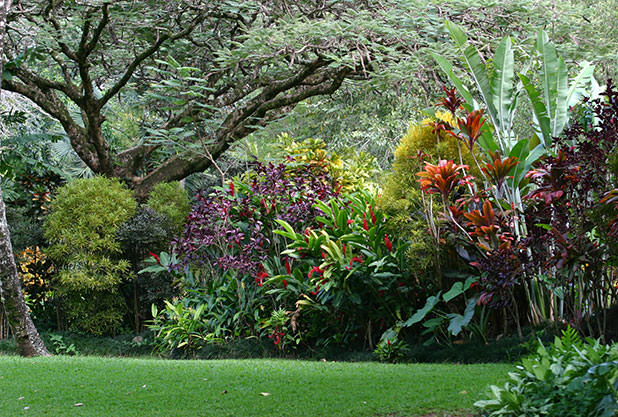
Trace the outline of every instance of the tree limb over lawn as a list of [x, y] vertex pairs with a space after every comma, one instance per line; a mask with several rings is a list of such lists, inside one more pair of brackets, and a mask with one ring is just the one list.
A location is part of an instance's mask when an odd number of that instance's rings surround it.
[[[394, 0], [386, 1], [384, 6], [355, 1], [320, 2], [303, 0], [224, 1], [190, 0], [167, 2], [24, 0], [16, 3], [8, 16], [7, 39], [4, 55], [8, 60], [2, 86], [33, 101], [61, 124], [76, 153], [96, 173], [123, 178], [142, 198], [158, 182], [180, 179], [205, 169], [222, 153], [233, 143], [276, 119], [307, 98], [334, 93], [347, 78], [367, 77], [387, 60], [398, 60], [406, 45], [396, 28], [401, 17]], [[106, 110], [112, 100], [121, 100], [131, 93], [138, 95], [151, 116], [143, 126], [144, 137], [129, 146], [113, 146], [105, 136]]]

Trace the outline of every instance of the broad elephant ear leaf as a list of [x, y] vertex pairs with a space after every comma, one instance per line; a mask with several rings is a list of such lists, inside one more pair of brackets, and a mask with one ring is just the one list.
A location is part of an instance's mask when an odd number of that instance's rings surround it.
[[427, 299], [424, 307], [420, 309], [406, 321], [401, 325], [404, 327], [409, 327], [421, 321], [426, 317], [428, 313], [432, 311], [433, 309], [438, 303], [440, 300], [441, 291], [436, 296], [432, 296]]
[[469, 300], [463, 315], [455, 314], [449, 315], [450, 319], [448, 330], [453, 336], [457, 336], [463, 329], [463, 328], [469, 324], [472, 319], [474, 315], [477, 300], [478, 299], [474, 298]]
[[455, 282], [449, 290], [442, 296], [444, 301], [447, 302], [451, 301], [451, 300], [460, 295], [464, 292], [464, 286], [462, 282]]

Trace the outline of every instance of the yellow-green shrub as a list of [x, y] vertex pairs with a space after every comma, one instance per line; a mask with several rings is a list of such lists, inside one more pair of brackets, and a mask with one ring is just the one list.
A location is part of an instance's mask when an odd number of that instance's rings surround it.
[[52, 211], [45, 224], [45, 236], [51, 244], [47, 252], [60, 267], [56, 284], [58, 292], [63, 296], [67, 315], [72, 328], [95, 334], [113, 333], [117, 330], [122, 318], [124, 301], [118, 293], [118, 285], [130, 275], [130, 266], [128, 261], [120, 258], [121, 246], [116, 237], [117, 228], [135, 214], [137, 204], [130, 191], [117, 180], [97, 176], [89, 179], [80, 179], [60, 188], [52, 202]]
[[375, 157], [362, 151], [358, 152], [352, 151], [344, 155], [339, 155], [338, 153], [326, 150], [326, 144], [323, 140], [309, 139], [300, 142], [292, 140], [288, 135], [282, 135], [281, 138], [283, 142], [283, 152], [285, 156], [292, 156], [297, 163], [316, 165], [322, 167], [337, 183], [341, 185], [341, 191], [349, 193], [365, 190], [375, 191], [377, 188], [374, 180], [378, 172], [378, 167]]
[[158, 213], [164, 215], [169, 219], [172, 232], [177, 233], [182, 232], [186, 218], [191, 209], [190, 202], [187, 193], [178, 181], [166, 183], [158, 183], [153, 189], [145, 205]]

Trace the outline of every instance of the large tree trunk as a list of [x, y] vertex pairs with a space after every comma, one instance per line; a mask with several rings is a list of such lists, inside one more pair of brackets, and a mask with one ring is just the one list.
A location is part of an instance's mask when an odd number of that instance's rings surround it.
[[[39, 355], [50, 356], [32, 321], [22, 291], [17, 269], [14, 259], [8, 226], [5, 214], [5, 206], [2, 197], [2, 191], [0, 186], [0, 299], [4, 307], [7, 319], [12, 329], [19, 353], [24, 356], [34, 356]], [[10, 0], [0, 0], [0, 52], [3, 52], [6, 14], [10, 4]], [[3, 68], [2, 54], [0, 54], [0, 76]]]
[[28, 309], [26, 305], [13, 255], [8, 226], [5, 215], [5, 206], [2, 197], [0, 187], [0, 293], [8, 321], [12, 329], [19, 353], [24, 356], [32, 356], [41, 355], [48, 356], [49, 354], [36, 329], [31, 319]]

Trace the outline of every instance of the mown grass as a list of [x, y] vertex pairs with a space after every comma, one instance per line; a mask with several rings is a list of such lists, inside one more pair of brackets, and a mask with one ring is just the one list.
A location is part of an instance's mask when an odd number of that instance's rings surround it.
[[239, 360], [179, 361], [143, 359], [80, 357], [62, 357], [26, 359], [13, 356], [0, 356], [0, 416], [108, 416], [121, 417], [144, 416], [241, 416], [412, 416], [431, 412], [448, 413], [470, 409], [489, 384], [503, 381], [510, 366], [505, 364], [458, 365], [454, 364], [402, 364], [319, 362], [280, 360]]

